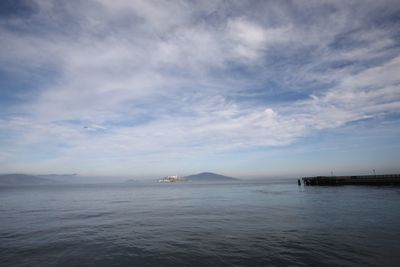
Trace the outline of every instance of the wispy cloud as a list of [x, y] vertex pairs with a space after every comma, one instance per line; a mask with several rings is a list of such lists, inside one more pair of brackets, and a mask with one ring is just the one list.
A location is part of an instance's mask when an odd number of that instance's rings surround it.
[[[400, 91], [399, 22], [396, 18], [400, 8], [396, 1], [370, 2], [351, 1], [347, 3], [298, 1], [292, 4], [263, 1], [236, 2], [218, 1], [109, 1], [65, 2], [36, 0], [27, 5], [24, 12], [17, 8], [0, 19], [0, 55], [2, 78], [11, 84], [21, 78], [28, 85], [16, 91], [8, 90], [4, 95], [18, 100], [1, 108], [1, 125], [3, 169], [27, 166], [43, 166], [52, 161], [56, 166], [64, 162], [81, 172], [96, 159], [107, 160], [111, 167], [101, 166], [99, 171], [132, 170], [126, 163], [120, 164], [122, 158], [134, 162], [168, 161], [191, 157], [194, 163], [196, 157], [271, 147], [288, 146], [319, 131], [338, 128], [355, 121], [378, 117], [384, 119], [400, 112]], [[18, 158], [21, 153], [32, 153], [32, 147], [37, 148], [36, 153], [43, 154], [51, 150], [51, 157], [35, 163], [10, 163], [6, 158]], [[33, 74], [39, 78], [29, 82]]]

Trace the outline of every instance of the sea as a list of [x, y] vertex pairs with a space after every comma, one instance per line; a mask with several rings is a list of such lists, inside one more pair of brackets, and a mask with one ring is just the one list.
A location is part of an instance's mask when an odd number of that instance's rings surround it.
[[324, 187], [298, 186], [296, 179], [276, 179], [263, 181], [246, 181], [227, 183], [156, 183], [84, 185], [52, 185], [9, 187], [0, 187], [0, 266], [396, 266], [400, 266], [400, 187], [382, 186], [328, 186]]

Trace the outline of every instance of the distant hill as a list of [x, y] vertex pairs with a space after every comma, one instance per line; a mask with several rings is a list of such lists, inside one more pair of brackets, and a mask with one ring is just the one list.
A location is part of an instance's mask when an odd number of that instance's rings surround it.
[[204, 182], [223, 181], [236, 181], [239, 179], [235, 178], [226, 176], [209, 172], [204, 172], [198, 174], [186, 176], [184, 178], [189, 181]]
[[18, 174], [3, 174], [5, 175], [0, 175], [0, 186], [3, 185], [17, 186], [20, 185], [37, 185], [50, 184], [54, 184], [58, 182], [49, 179], [41, 178], [32, 175]]
[[35, 177], [42, 178], [60, 183], [67, 184], [75, 184], [80, 183], [81, 177], [77, 174], [42, 174], [38, 175], [35, 175]]
[[129, 180], [125, 180], [124, 183], [127, 184], [135, 184], [139, 182], [133, 179], [127, 179]]

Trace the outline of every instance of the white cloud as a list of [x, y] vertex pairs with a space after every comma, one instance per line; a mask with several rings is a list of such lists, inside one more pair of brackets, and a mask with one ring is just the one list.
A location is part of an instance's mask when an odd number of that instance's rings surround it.
[[[220, 10], [225, 5], [213, 1], [197, 3], [182, 1], [165, 2], [120, 0], [64, 4], [59, 10], [49, 1], [39, 1], [40, 13], [32, 15], [31, 22], [45, 24], [49, 29], [42, 29], [36, 34], [28, 34], [31, 26], [22, 19], [14, 19], [13, 26], [23, 28], [26, 32], [9, 30], [4, 23], [0, 24], [1, 68], [17, 75], [22, 72], [36, 72], [40, 75], [56, 75], [53, 82], [39, 86], [38, 96], [13, 107], [13, 115], [2, 118], [1, 131], [13, 131], [17, 137], [14, 145], [23, 148], [30, 145], [53, 146], [57, 155], [53, 163], [66, 161], [79, 166], [90, 159], [109, 160], [115, 163], [122, 158], [141, 162], [201, 155], [264, 147], [288, 145], [317, 130], [340, 127], [350, 122], [392, 112], [399, 112], [399, 84], [400, 58], [391, 58], [395, 50], [391, 30], [379, 29], [370, 32], [358, 31], [352, 36], [354, 43], [359, 42], [363, 44], [349, 48], [331, 47], [333, 43], [351, 30], [362, 28], [364, 22], [362, 16], [351, 17], [347, 8], [336, 4], [338, 10], [334, 15], [316, 18], [311, 24], [308, 18], [292, 18], [290, 12], [283, 7], [254, 11], [255, 17], [250, 17], [239, 10]], [[303, 91], [311, 97], [283, 103], [270, 97], [272, 101], [249, 101], [233, 97], [244, 91], [245, 96], [253, 95], [253, 86], [273, 91], [267, 83], [271, 80], [281, 84], [282, 89]], [[333, 69], [329, 66], [333, 61], [357, 61], [360, 65]], [[329, 85], [327, 89], [312, 91], [301, 86], [311, 82]], [[62, 24], [64, 19], [73, 25], [65, 25], [64, 35], [48, 26]], [[267, 20], [279, 10], [278, 22]], [[366, 60], [377, 60], [370, 66], [361, 65]], [[50, 69], [57, 74], [45, 73]]]

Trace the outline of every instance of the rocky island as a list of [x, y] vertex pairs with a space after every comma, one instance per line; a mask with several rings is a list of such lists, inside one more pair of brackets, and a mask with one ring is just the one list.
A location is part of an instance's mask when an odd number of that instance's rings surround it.
[[187, 181], [198, 182], [221, 182], [234, 181], [238, 181], [238, 179], [236, 178], [231, 177], [218, 174], [210, 172], [202, 172], [204, 173], [194, 174], [195, 175], [181, 176], [177, 175], [167, 176], [163, 178], [158, 180], [159, 183], [183, 182], [189, 182]]
[[159, 183], [163, 183], [178, 182], [182, 182], [187, 181], [184, 177], [176, 175], [171, 175], [173, 176], [167, 176], [163, 178], [158, 180]]

